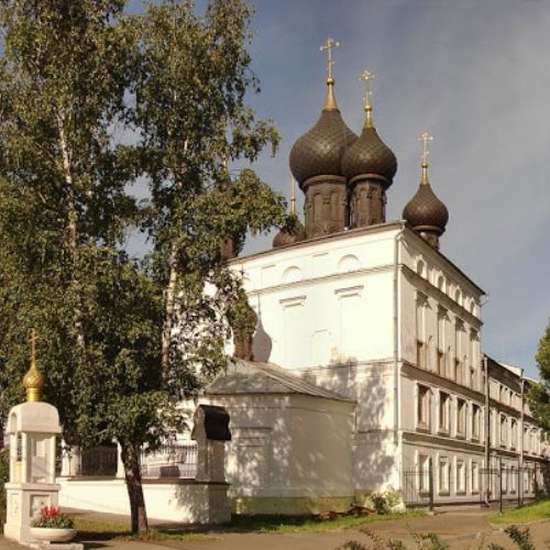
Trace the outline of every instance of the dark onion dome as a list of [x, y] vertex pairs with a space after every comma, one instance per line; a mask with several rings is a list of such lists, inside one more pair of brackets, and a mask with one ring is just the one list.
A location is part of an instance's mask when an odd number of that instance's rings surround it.
[[297, 140], [292, 148], [289, 159], [291, 171], [301, 187], [306, 180], [318, 176], [342, 176], [341, 163], [343, 153], [358, 137], [351, 131], [345, 123], [337, 106], [334, 94], [334, 80], [330, 77], [327, 81], [327, 93], [324, 106], [317, 123], [306, 133]]
[[306, 236], [305, 229], [303, 225], [298, 218], [296, 216], [289, 218], [289, 223], [282, 227], [273, 239], [273, 247], [276, 248], [296, 243], [305, 240]]
[[405, 207], [402, 216], [416, 232], [425, 233], [433, 233], [440, 237], [444, 232], [449, 218], [449, 214], [445, 205], [434, 193], [429, 183], [427, 173], [427, 163], [422, 163], [422, 178], [417, 192]]
[[367, 112], [365, 123], [360, 137], [347, 149], [342, 159], [342, 170], [343, 174], [351, 184], [356, 179], [379, 179], [386, 188], [391, 185], [397, 169], [397, 160], [393, 152], [380, 138], [372, 122], [372, 109], [368, 104], [365, 109]]

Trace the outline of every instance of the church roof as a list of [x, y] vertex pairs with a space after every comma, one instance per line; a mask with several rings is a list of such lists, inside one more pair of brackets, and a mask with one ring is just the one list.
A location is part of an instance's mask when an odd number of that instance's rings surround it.
[[209, 395], [254, 394], [296, 394], [340, 401], [354, 402], [352, 400], [313, 384], [277, 365], [269, 363], [256, 362], [238, 359], [231, 359], [225, 371], [206, 387], [205, 393]]

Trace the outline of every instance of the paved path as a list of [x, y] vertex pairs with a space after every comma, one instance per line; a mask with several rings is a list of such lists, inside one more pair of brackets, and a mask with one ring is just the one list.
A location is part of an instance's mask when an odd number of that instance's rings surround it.
[[[368, 548], [384, 549], [380, 542], [369, 547], [369, 538], [357, 529], [342, 530], [318, 533], [298, 533], [288, 534], [266, 533], [220, 533], [195, 536], [182, 540], [166, 540], [150, 542], [127, 542], [118, 540], [104, 541], [91, 541], [86, 544], [86, 548], [103, 548], [107, 550], [165, 550], [169, 548], [181, 550], [336, 550], [351, 539], [362, 543]], [[487, 512], [478, 508], [449, 511], [430, 516], [405, 520], [387, 521], [368, 524], [366, 528], [384, 539], [392, 538], [401, 540], [414, 549], [412, 533], [436, 533], [455, 550], [479, 550], [481, 544], [498, 543], [506, 549], [517, 550], [503, 532], [490, 526], [487, 520]], [[530, 525], [533, 542], [537, 550], [550, 550], [550, 520]], [[0, 550], [21, 550], [20, 546], [8, 542], [0, 537]]]

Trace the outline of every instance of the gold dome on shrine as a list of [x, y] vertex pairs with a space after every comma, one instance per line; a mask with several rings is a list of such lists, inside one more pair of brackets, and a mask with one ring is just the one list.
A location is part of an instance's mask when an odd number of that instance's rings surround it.
[[43, 388], [45, 384], [45, 378], [38, 368], [36, 362], [36, 332], [33, 328], [31, 338], [31, 364], [29, 370], [25, 375], [22, 383], [27, 395], [27, 401], [32, 402], [41, 401]]

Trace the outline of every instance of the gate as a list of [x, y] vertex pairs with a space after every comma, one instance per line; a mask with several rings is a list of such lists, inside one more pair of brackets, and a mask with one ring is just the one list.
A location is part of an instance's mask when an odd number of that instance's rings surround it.
[[434, 507], [434, 484], [433, 465], [430, 458], [426, 469], [411, 469], [403, 471], [403, 498], [405, 505], [409, 507], [422, 506], [428, 506], [430, 510]]

